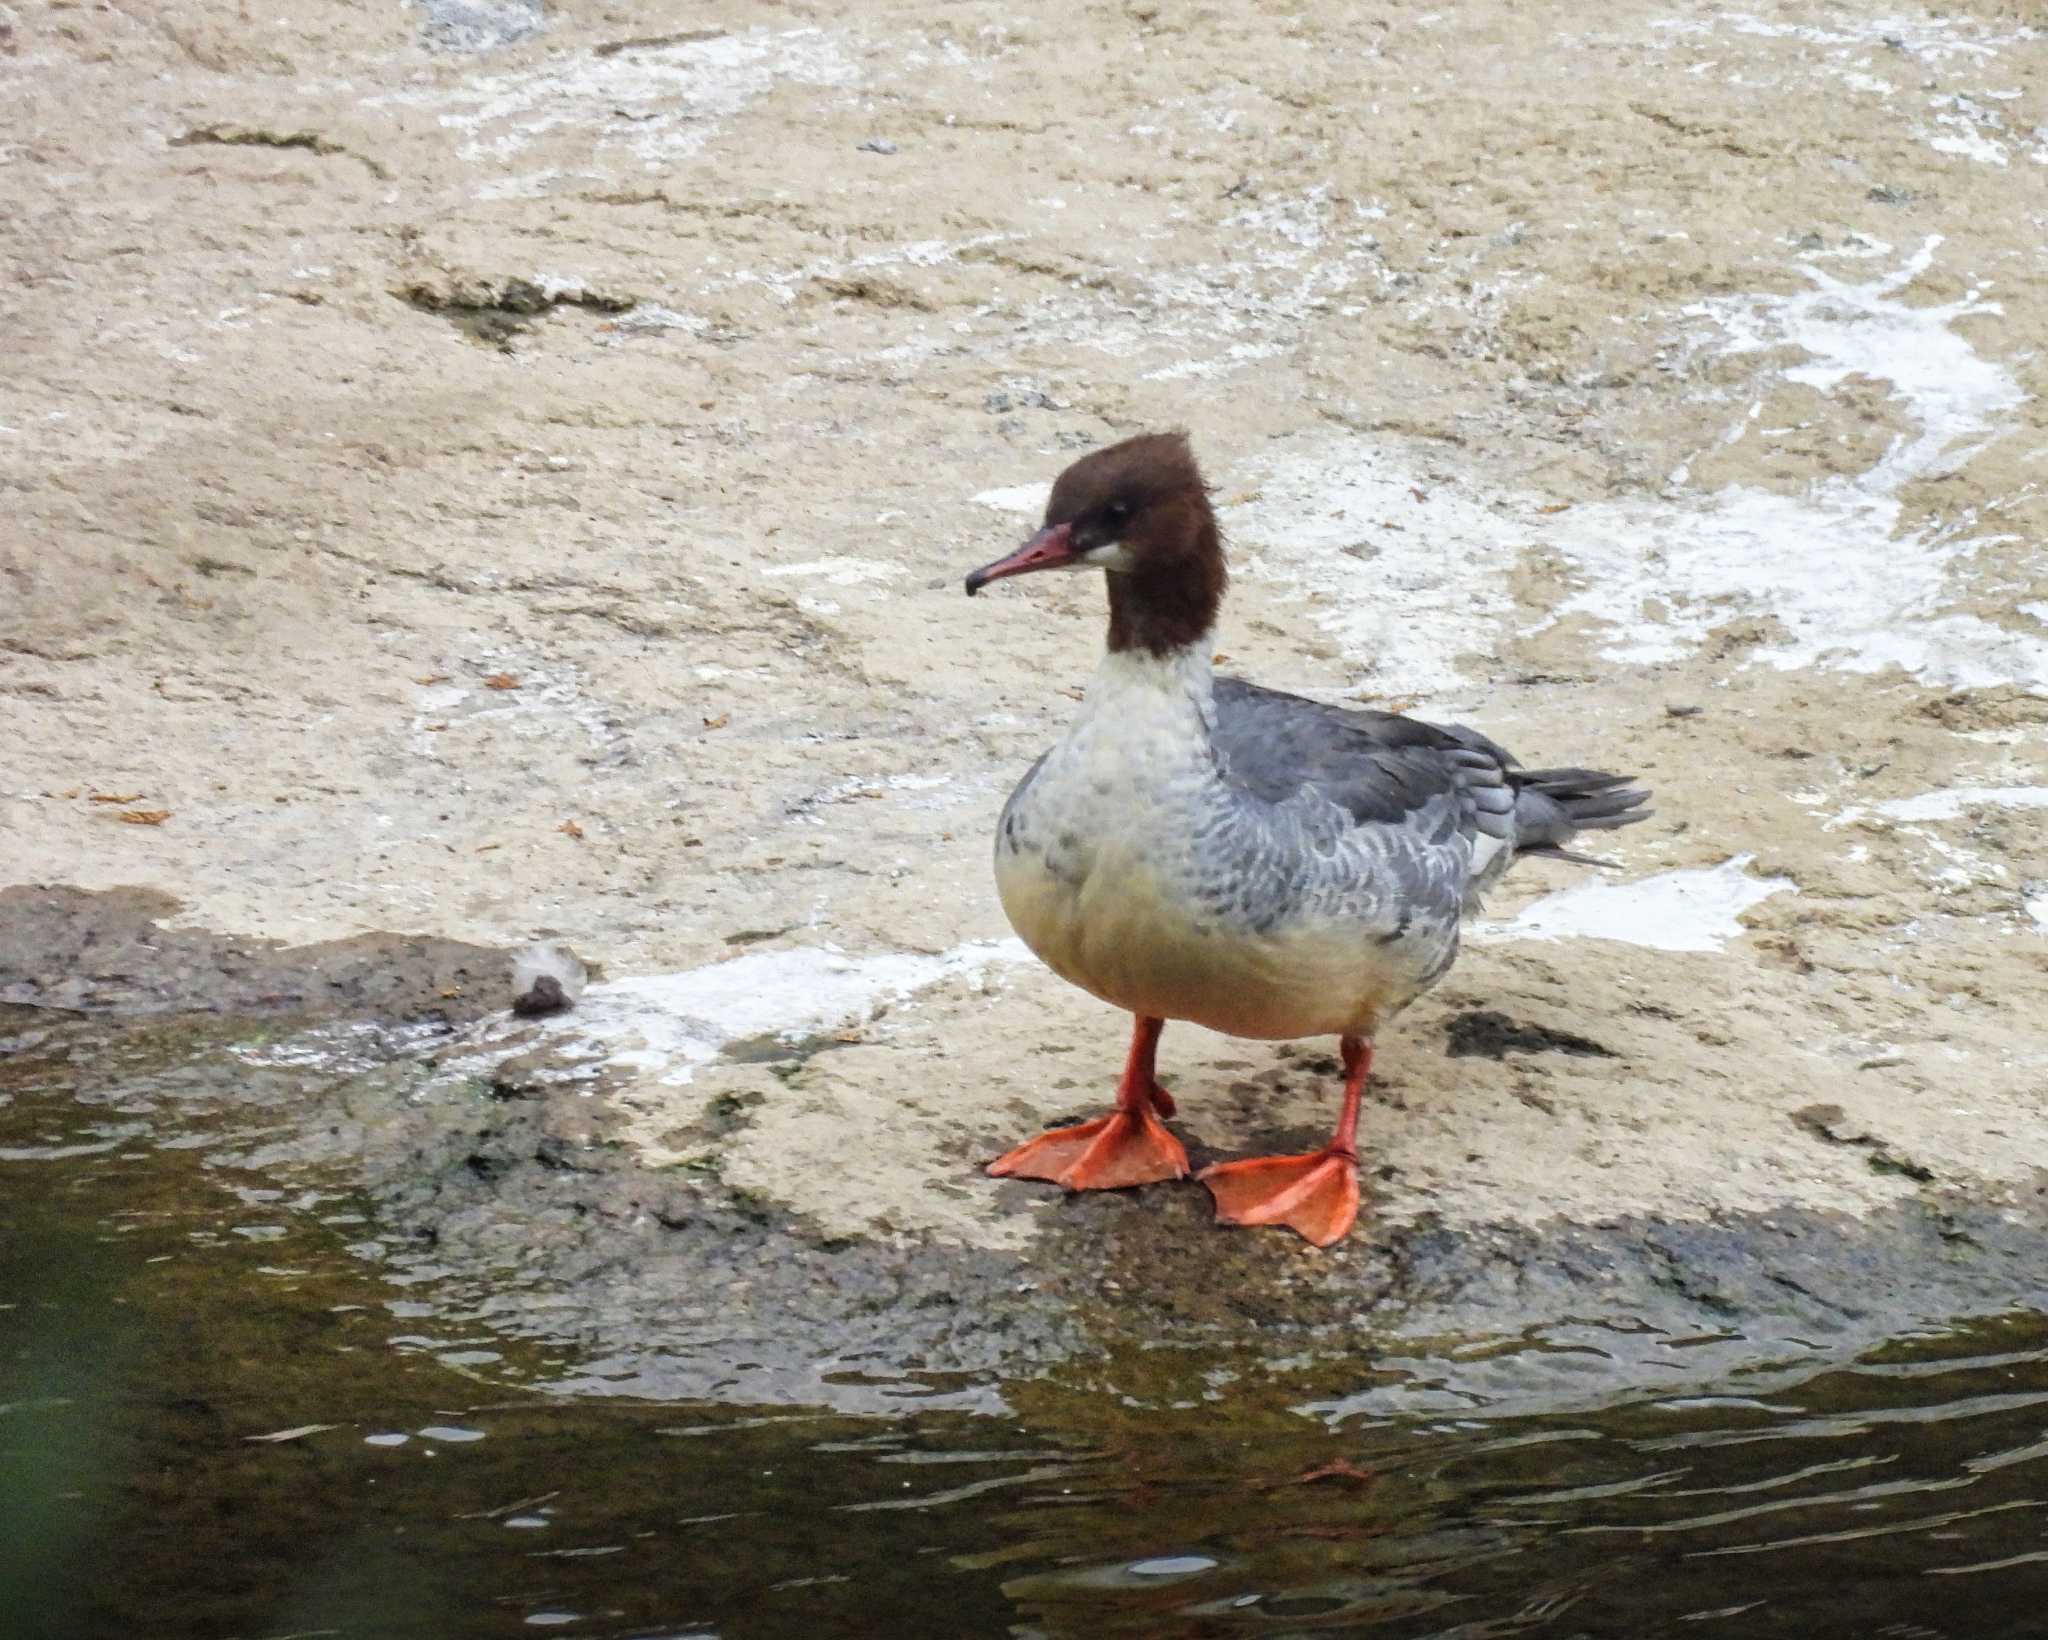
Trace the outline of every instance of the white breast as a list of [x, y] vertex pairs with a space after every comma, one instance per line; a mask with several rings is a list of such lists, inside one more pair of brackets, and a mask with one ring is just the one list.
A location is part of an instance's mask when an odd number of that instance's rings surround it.
[[1005, 912], [1020, 935], [1056, 973], [1116, 1006], [1141, 1014], [1190, 1020], [1242, 1037], [1275, 1038], [1366, 1030], [1418, 990], [1415, 952], [1373, 940], [1354, 918], [1304, 918], [1253, 928], [1215, 915], [1198, 889], [1223, 867], [1197, 850], [1227, 848], [1214, 819], [1236, 805], [1221, 783], [1210, 743], [1210, 673], [1206, 648], [1164, 660], [1126, 654], [1106, 655], [1073, 728], [1012, 800], [996, 843], [996, 877]]

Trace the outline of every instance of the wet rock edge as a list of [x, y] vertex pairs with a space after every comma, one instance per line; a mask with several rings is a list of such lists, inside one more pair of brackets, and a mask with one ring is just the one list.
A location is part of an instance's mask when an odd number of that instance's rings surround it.
[[[757, 1401], [863, 1400], [861, 1384], [990, 1384], [1165, 1346], [1359, 1363], [1570, 1326], [1656, 1339], [1729, 1339], [1760, 1360], [1798, 1348], [1840, 1355], [1941, 1319], [2048, 1305], [2048, 1181], [2020, 1200], [1984, 1200], [1937, 1180], [1865, 1219], [1797, 1207], [1696, 1221], [1627, 1216], [1600, 1223], [1371, 1225], [1338, 1250], [1316, 1255], [1289, 1238], [1216, 1231], [1195, 1188], [1049, 1200], [1042, 1233], [1026, 1254], [965, 1249], [917, 1235], [828, 1238], [798, 1215], [690, 1170], [648, 1168], [616, 1141], [604, 1101], [506, 1065], [475, 1099], [429, 1102], [382, 1098], [336, 1078], [333, 1104], [309, 1093], [304, 1145], [285, 1159], [341, 1167], [375, 1204], [382, 1231], [401, 1244], [429, 1248], [478, 1310], [506, 1329], [573, 1339], [593, 1358], [661, 1361], [660, 1393]], [[191, 1015], [460, 1027], [499, 1010], [508, 997], [509, 955], [445, 939], [380, 934], [298, 948], [160, 925], [177, 903], [155, 890], [0, 889], [0, 1004], [94, 1015], [114, 1026]], [[1624, 1341], [1576, 1377], [1615, 1391], [1644, 1378]], [[1733, 1357], [1725, 1350], [1701, 1355], [1723, 1372]]]

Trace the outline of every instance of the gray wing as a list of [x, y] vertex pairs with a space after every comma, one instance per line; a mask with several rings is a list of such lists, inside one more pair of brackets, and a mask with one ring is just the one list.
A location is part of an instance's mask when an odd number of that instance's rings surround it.
[[1511, 850], [1515, 840], [1515, 794], [1508, 775], [1516, 760], [1488, 738], [1462, 726], [1438, 726], [1396, 714], [1331, 706], [1225, 677], [1216, 681], [1213, 740], [1225, 777], [1234, 787], [1265, 803], [1280, 804], [1308, 789], [1348, 814], [1356, 827], [1397, 827], [1423, 843], [1441, 846], [1457, 836], [1491, 838]]
[[1487, 737], [1464, 725], [1438, 725], [1395, 714], [1330, 706], [1232, 679], [1218, 679], [1215, 740], [1229, 780], [1250, 797], [1277, 804], [1308, 787], [1351, 815], [1355, 825], [1398, 827], [1415, 839], [1437, 846], [1460, 834], [1473, 844], [1468, 898], [1492, 884], [1518, 854], [1541, 854], [1585, 864], [1601, 864], [1565, 847], [1581, 831], [1615, 829], [1648, 818], [1650, 793], [1627, 776], [1580, 768], [1523, 769], [1511, 754]]

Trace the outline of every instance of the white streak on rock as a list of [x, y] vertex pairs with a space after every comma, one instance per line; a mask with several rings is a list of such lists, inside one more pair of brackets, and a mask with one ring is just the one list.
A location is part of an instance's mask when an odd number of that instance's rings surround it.
[[1756, 878], [1747, 871], [1754, 856], [1743, 853], [1713, 868], [1672, 870], [1626, 883], [1594, 879], [1535, 901], [1509, 922], [1479, 926], [1470, 931], [1481, 938], [1554, 940], [1577, 937], [1606, 939], [1661, 950], [1680, 952], [1716, 952], [1744, 931], [1738, 917], [1748, 908], [1777, 893], [1798, 890], [1789, 877]]
[[837, 39], [821, 30], [757, 31], [597, 57], [581, 51], [564, 51], [532, 70], [473, 78], [458, 90], [414, 90], [374, 99], [370, 102], [442, 106], [441, 124], [467, 134], [461, 157], [474, 160], [509, 158], [556, 129], [585, 131], [601, 146], [625, 146], [653, 168], [693, 151], [712, 138], [723, 122], [783, 82], [822, 87], [850, 85], [858, 75]]
[[983, 491], [972, 497], [975, 503], [995, 510], [1027, 515], [1035, 518], [1041, 516], [1050, 493], [1050, 482], [1036, 482]]
[[1867, 810], [1858, 809], [1845, 812], [1844, 819], [1859, 817], [1866, 812], [1905, 822], [1954, 820], [1973, 810], [1986, 807], [2031, 809], [2048, 808], [2048, 787], [2034, 786], [1994, 787], [1965, 786], [1943, 789], [1878, 803]]
[[901, 578], [907, 573], [901, 565], [885, 561], [840, 555], [794, 564], [765, 567], [761, 572], [765, 577], [808, 577], [843, 586], [892, 581]]
[[790, 1038], [870, 1019], [881, 1004], [903, 1000], [946, 979], [977, 977], [988, 969], [1032, 960], [1020, 940], [971, 942], [939, 955], [881, 953], [855, 958], [827, 945], [756, 952], [683, 972], [607, 982], [588, 988], [575, 1012], [550, 1023], [547, 1033], [569, 1052], [651, 1072], [661, 1083], [683, 1085], [728, 1042], [766, 1034]]
[[1285, 581], [1304, 593], [1313, 619], [1340, 644], [1347, 659], [1392, 690], [1409, 696], [1441, 693], [1465, 682], [1457, 663], [1461, 653], [1492, 653], [1509, 606], [1503, 572], [1512, 557], [1503, 541], [1517, 526], [1501, 508], [1467, 486], [1428, 480], [1397, 444], [1340, 437], [1266, 459], [1253, 468], [1257, 488], [1251, 499], [1223, 509], [1225, 527], [1237, 550], [1233, 560], [1247, 578]]
[[1558, 611], [1603, 619], [1615, 629], [1602, 651], [1611, 659], [1649, 664], [1679, 658], [1719, 625], [1741, 615], [1774, 615], [1787, 629], [1786, 641], [1760, 650], [1758, 659], [1781, 669], [1820, 666], [1870, 673], [1895, 664], [1930, 682], [1977, 688], [2008, 681], [2048, 689], [2048, 641], [1947, 609], [1951, 569], [1973, 549], [1972, 519], [1901, 529], [1905, 487], [1952, 472], [1992, 437], [2026, 396], [2005, 365], [1980, 355], [1954, 325], [1968, 316], [2001, 311], [1976, 288], [1950, 302], [1919, 305], [1904, 299], [1904, 288], [1930, 267], [1940, 239], [1930, 238], [1894, 272], [1860, 284], [1806, 266], [1811, 291], [1708, 302], [1687, 311], [1722, 330], [1725, 355], [1798, 347], [1808, 360], [1785, 371], [1785, 379], [1828, 393], [1853, 375], [1887, 381], [1918, 430], [1900, 437], [1868, 472], [1825, 478], [1797, 497], [1737, 484], [1695, 502], [1651, 498], [1584, 505], [1538, 527], [1544, 542], [1578, 566], [1584, 585]]

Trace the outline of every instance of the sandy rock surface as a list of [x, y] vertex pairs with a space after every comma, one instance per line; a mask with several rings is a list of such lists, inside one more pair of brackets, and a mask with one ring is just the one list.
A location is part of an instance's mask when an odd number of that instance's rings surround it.
[[[571, 1014], [467, 1045], [603, 1068], [599, 1127], [643, 1166], [716, 1182], [826, 1242], [882, 1238], [1017, 1258], [1093, 1214], [1194, 1210], [1061, 1202], [1049, 1188], [983, 1180], [979, 1160], [1108, 1096], [1127, 1024], [1008, 945], [986, 861], [1001, 798], [1071, 711], [1100, 645], [1099, 589], [1076, 576], [960, 597], [959, 575], [1008, 546], [1073, 454], [1140, 429], [1187, 426], [1215, 484], [1237, 576], [1219, 639], [1230, 669], [1275, 685], [1472, 721], [1528, 759], [1634, 770], [1657, 787], [1658, 817], [1613, 839], [1614, 875], [1523, 865], [1447, 982], [1386, 1034], [1369, 1109], [1369, 1248], [1414, 1232], [1820, 1212], [1861, 1222], [1947, 1201], [2032, 1223], [2048, 1141], [2048, 255], [2048, 35], [1996, 0], [1875, 20], [1851, 5], [1250, 6], [841, 7], [482, 4], [17, 4], [0, 13], [0, 315], [0, 881], [168, 891], [182, 927], [305, 944], [388, 930], [505, 948], [561, 937], [606, 971]], [[1336, 1108], [1326, 1044], [1252, 1045], [1172, 1027], [1161, 1060], [1197, 1159], [1314, 1141]]]

